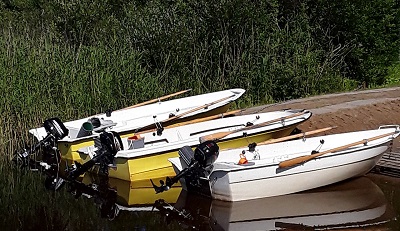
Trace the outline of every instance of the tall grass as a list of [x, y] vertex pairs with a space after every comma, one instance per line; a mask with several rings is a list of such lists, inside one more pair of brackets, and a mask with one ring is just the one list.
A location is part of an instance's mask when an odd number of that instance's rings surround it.
[[[31, 128], [41, 126], [44, 119], [57, 116], [65, 121], [104, 111], [109, 108], [116, 109], [162, 95], [174, 91], [158, 84], [157, 77], [150, 76], [140, 64], [140, 54], [133, 52], [127, 47], [122, 47], [118, 49], [86, 47], [75, 48], [67, 45], [55, 45], [50, 36], [39, 39], [32, 37], [29, 30], [21, 32], [3, 29], [0, 38], [0, 59], [0, 90], [2, 94], [0, 108], [0, 211], [2, 215], [0, 225], [8, 230], [80, 230], [84, 228], [90, 230], [98, 230], [108, 226], [113, 227], [122, 226], [117, 223], [110, 223], [100, 218], [98, 210], [92, 201], [83, 200], [75, 201], [71, 195], [64, 191], [55, 193], [45, 190], [43, 182], [44, 178], [35, 172], [26, 172], [14, 166], [11, 160], [16, 152], [34, 141], [27, 131]], [[147, 222], [154, 223], [154, 216], [139, 216], [127, 215], [129, 221], [122, 222], [132, 228], [138, 224], [142, 224]]]

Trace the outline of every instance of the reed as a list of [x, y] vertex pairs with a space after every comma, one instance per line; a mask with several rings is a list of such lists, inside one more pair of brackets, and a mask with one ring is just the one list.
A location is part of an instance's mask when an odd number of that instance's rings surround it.
[[[82, 199], [76, 200], [64, 189], [58, 192], [47, 191], [44, 187], [44, 176], [36, 172], [30, 172], [17, 168], [11, 161], [17, 151], [34, 142], [33, 138], [28, 134], [28, 130], [33, 127], [41, 126], [44, 119], [57, 116], [65, 121], [100, 112], [110, 108], [116, 109], [162, 95], [164, 91], [170, 93], [172, 89], [163, 89], [157, 83], [157, 79], [150, 76], [140, 64], [140, 54], [129, 52], [126, 47], [118, 51], [112, 51], [105, 47], [97, 49], [86, 47], [76, 50], [69, 46], [53, 45], [51, 37], [37, 41], [27, 34], [16, 33], [3, 29], [0, 38], [0, 53], [7, 55], [0, 56], [0, 75], [2, 79], [0, 83], [0, 89], [3, 93], [0, 106], [0, 202], [1, 206], [0, 211], [3, 215], [0, 225], [8, 230], [80, 230], [84, 227], [89, 230], [98, 230], [108, 226], [120, 226], [116, 223], [107, 224], [107, 220], [101, 219], [98, 210], [92, 201]], [[129, 219], [133, 222], [130, 227], [143, 223], [140, 216], [128, 215]], [[154, 220], [154, 217], [147, 216], [147, 220]]]

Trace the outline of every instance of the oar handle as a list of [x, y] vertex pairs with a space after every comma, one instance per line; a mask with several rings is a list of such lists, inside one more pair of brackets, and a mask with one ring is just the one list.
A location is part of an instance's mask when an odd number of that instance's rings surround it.
[[209, 140], [217, 140], [225, 137], [231, 134], [238, 132], [256, 128], [262, 127], [272, 123], [280, 121], [284, 121], [288, 119], [302, 115], [308, 112], [309, 111], [301, 111], [303, 112], [298, 112], [288, 116], [282, 117], [268, 121], [258, 124], [256, 124], [242, 128], [236, 129], [232, 131], [222, 132], [218, 132], [213, 134], [207, 135], [200, 137], [200, 142], [203, 142]]
[[121, 109], [120, 109], [117, 111], [124, 110], [134, 108], [146, 105], [148, 104], [157, 102], [168, 98], [182, 94], [192, 90], [193, 89], [188, 89], [186, 90], [185, 90], [174, 93], [164, 96], [154, 99], [144, 102], [137, 104]]
[[325, 154], [330, 153], [341, 151], [354, 146], [367, 143], [367, 142], [375, 140], [395, 134], [395, 132], [389, 132], [391, 133], [387, 133], [358, 141], [356, 142], [341, 146], [321, 152], [309, 155], [303, 156], [298, 157], [283, 161], [279, 163], [279, 168], [284, 168], [289, 167], [306, 162], [310, 160]]

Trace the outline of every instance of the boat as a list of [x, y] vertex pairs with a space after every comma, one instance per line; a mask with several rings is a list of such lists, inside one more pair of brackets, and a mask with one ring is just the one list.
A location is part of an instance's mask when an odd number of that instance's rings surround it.
[[[225, 116], [227, 113], [220, 115], [228, 110], [230, 104], [244, 94], [245, 90], [238, 88], [226, 90], [165, 101], [158, 100], [154, 103], [136, 105], [123, 109], [112, 112], [109, 111], [105, 113], [63, 123], [59, 118], [52, 118], [45, 120], [42, 127], [32, 129], [28, 131], [36, 138], [37, 143], [19, 152], [16, 158], [25, 163], [30, 161], [30, 155], [40, 149], [45, 150], [43, 153], [44, 164], [54, 165], [58, 165], [61, 159], [68, 164], [75, 162], [83, 162], [77, 151], [80, 148], [93, 145], [93, 138], [98, 136], [104, 131], [111, 131], [118, 132], [121, 137], [130, 136], [136, 132], [156, 128], [161, 130], [167, 127], [196, 120], [212, 117], [216, 117]], [[55, 154], [54, 149], [58, 149]]]
[[[273, 138], [277, 138], [289, 135], [297, 126], [310, 118], [312, 113], [306, 110], [286, 110], [237, 116], [191, 124], [171, 128], [167, 128], [160, 132], [156, 130], [144, 133], [136, 133], [134, 136], [120, 139], [117, 146], [123, 148], [113, 151], [104, 151], [104, 147], [109, 147], [108, 141], [115, 139], [113, 138], [94, 141], [95, 145], [90, 146], [79, 149], [78, 152], [85, 166], [78, 166], [70, 172], [70, 176], [76, 177], [88, 170], [97, 163], [103, 162], [92, 170], [94, 171], [101, 172], [105, 170], [109, 177], [130, 181], [135, 181], [152, 178], [158, 178], [168, 175], [174, 175], [173, 169], [167, 158], [178, 156], [178, 151], [183, 145], [194, 149], [197, 145], [205, 140], [215, 140], [222, 148], [232, 148], [244, 146]], [[108, 159], [105, 163], [99, 159]], [[100, 167], [106, 165], [106, 167]]]
[[[237, 88], [198, 95], [170, 100], [162, 101], [137, 107], [130, 108], [99, 114], [76, 120], [64, 122], [64, 126], [69, 130], [68, 135], [59, 141], [67, 140], [71, 141], [75, 139], [80, 140], [86, 139], [92, 137], [92, 133], [97, 131], [101, 131], [107, 128], [120, 133], [132, 133], [133, 130], [139, 130], [143, 127], [161, 122], [163, 126], [170, 124], [207, 116], [218, 114], [225, 112], [229, 109], [230, 104], [244, 94], [244, 89]], [[48, 134], [44, 127], [37, 128], [28, 130], [39, 142]], [[92, 122], [93, 118], [97, 118], [98, 128], [93, 121], [91, 131], [84, 131], [91, 125], [86, 122]], [[83, 128], [83, 125], [88, 126]]]
[[208, 227], [209, 230], [316, 230], [353, 229], [360, 226], [364, 230], [373, 230], [395, 219], [396, 215], [393, 209], [388, 203], [382, 190], [366, 176], [357, 178], [312, 190], [287, 195], [235, 202], [229, 202], [217, 200], [213, 200], [182, 190], [178, 199], [171, 210], [168, 202], [166, 208], [161, 207], [163, 203], [156, 203], [157, 207], [161, 212], [168, 211], [167, 215], [170, 220], [175, 220], [190, 227], [196, 227], [196, 230], [203, 230], [199, 227]]
[[180, 152], [180, 157], [170, 158], [172, 164], [176, 173], [175, 177], [166, 179], [167, 185], [153, 186], [158, 193], [167, 190], [170, 185], [179, 180], [185, 190], [196, 192], [217, 200], [230, 201], [238, 201], [291, 194], [331, 184], [355, 177], [364, 175], [374, 167], [384, 153], [391, 148], [393, 139], [399, 135], [399, 125], [384, 125], [377, 129], [327, 135], [306, 138], [257, 146], [251, 150], [243, 148], [218, 151], [218, 144], [210, 142], [198, 147], [200, 150]]

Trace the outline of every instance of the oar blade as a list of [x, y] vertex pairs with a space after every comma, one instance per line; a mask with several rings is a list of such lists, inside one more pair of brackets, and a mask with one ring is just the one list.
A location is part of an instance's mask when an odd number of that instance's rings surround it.
[[217, 140], [218, 140], [225, 137], [226, 136], [233, 133], [230, 131], [226, 132], [221, 132], [215, 133], [208, 135], [203, 136], [199, 138], [200, 143], [202, 143], [206, 141]]

